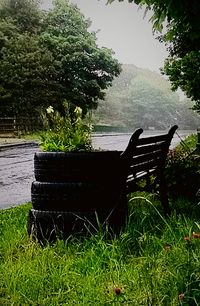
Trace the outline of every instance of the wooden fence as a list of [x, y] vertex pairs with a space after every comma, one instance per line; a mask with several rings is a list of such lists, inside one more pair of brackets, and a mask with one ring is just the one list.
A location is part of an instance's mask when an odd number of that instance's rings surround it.
[[16, 118], [12, 117], [8, 117], [2, 118], [0, 116], [0, 137], [17, 137], [24, 133], [33, 132], [42, 128], [42, 124], [39, 118], [31, 117], [20, 117]]

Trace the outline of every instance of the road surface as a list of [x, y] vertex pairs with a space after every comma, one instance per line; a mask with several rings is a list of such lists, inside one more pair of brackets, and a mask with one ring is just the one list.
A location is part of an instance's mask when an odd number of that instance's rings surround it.
[[9, 148], [0, 151], [0, 208], [4, 208], [18, 205], [19, 204], [30, 201], [30, 193], [31, 183], [34, 179], [33, 170], [33, 159], [34, 153], [38, 148], [35, 146], [18, 146]]
[[[29, 202], [31, 199], [31, 184], [34, 179], [33, 168], [33, 160], [34, 154], [39, 148], [35, 145], [25, 146], [21, 145], [7, 148], [0, 148], [0, 209], [18, 205], [22, 203]], [[97, 135], [93, 137], [93, 145], [95, 148], [99, 148], [107, 150], [124, 150], [126, 147], [130, 138], [131, 134], [117, 134], [115, 135]], [[180, 140], [180, 139], [176, 134], [172, 142], [172, 147], [176, 145]], [[185, 132], [178, 132], [183, 138], [192, 132], [187, 131]], [[154, 133], [150, 132], [144, 133], [148, 136]], [[159, 133], [156, 130], [154, 134]]]
[[[126, 133], [128, 134], [102, 134], [99, 136], [97, 135], [93, 137], [93, 146], [98, 149], [98, 148], [106, 150], [121, 150], [123, 151], [126, 147], [128, 143], [131, 136], [131, 134]], [[178, 143], [188, 135], [189, 135], [195, 132], [196, 131], [180, 131], [177, 133], [175, 133], [171, 143], [171, 148], [175, 147]], [[163, 134], [163, 131], [144, 131], [142, 135], [142, 137]]]

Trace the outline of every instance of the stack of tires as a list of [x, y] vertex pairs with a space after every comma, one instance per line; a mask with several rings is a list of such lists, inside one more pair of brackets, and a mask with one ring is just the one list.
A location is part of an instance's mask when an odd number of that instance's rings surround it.
[[34, 168], [35, 180], [32, 184], [31, 190], [32, 208], [29, 213], [28, 232], [41, 242], [48, 241], [53, 241], [57, 238], [66, 238], [70, 235], [92, 233], [98, 231], [100, 226], [116, 232], [120, 230], [125, 221], [126, 215], [126, 197], [124, 193], [124, 188], [125, 178], [123, 174], [123, 165], [121, 161], [121, 151], [99, 151], [97, 152], [79, 152], [75, 153], [53, 152], [41, 152], [35, 153], [34, 160]]

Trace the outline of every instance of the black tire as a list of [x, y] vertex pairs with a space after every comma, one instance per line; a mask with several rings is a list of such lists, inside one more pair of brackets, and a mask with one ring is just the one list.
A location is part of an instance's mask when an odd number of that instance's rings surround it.
[[38, 210], [49, 211], [88, 211], [106, 209], [104, 210], [111, 209], [118, 204], [120, 196], [120, 189], [115, 186], [111, 189], [111, 185], [105, 185], [85, 183], [58, 183], [38, 182], [36, 181], [32, 183], [31, 190], [31, 199], [33, 208]]
[[117, 151], [108, 151], [104, 152], [82, 152], [74, 153], [54, 152], [36, 153], [34, 158], [35, 174], [36, 181], [32, 183], [31, 192], [32, 204], [33, 208], [30, 212], [29, 217], [28, 228], [29, 234], [34, 234], [38, 240], [45, 241], [43, 240], [52, 241], [56, 239], [57, 235], [64, 237], [68, 236], [72, 233], [80, 233], [85, 232], [85, 228], [91, 228], [95, 229], [99, 226], [97, 220], [107, 228], [107, 226], [115, 232], [119, 231], [125, 222], [127, 205], [126, 201], [126, 197], [123, 192], [124, 187], [122, 184], [125, 180], [123, 176], [123, 169], [120, 157], [121, 152]]
[[68, 237], [72, 234], [81, 235], [82, 233], [86, 234], [86, 229], [89, 225], [91, 220], [94, 219], [94, 212], [92, 216], [92, 212], [83, 215], [80, 213], [69, 212], [49, 211], [42, 211], [31, 209], [29, 213], [28, 222], [28, 234], [39, 241], [40, 243], [44, 244], [47, 242], [54, 242], [57, 238], [64, 239]]
[[[124, 209], [122, 216], [122, 211], [118, 210], [114, 210], [108, 214], [105, 214], [105, 212], [96, 213], [95, 211], [81, 212], [76, 212], [45, 211], [41, 211], [32, 209], [29, 211], [28, 222], [28, 234], [38, 241], [42, 244], [44, 244], [47, 242], [54, 242], [58, 238], [63, 239], [67, 239], [71, 235], [79, 236], [84, 235], [84, 236], [93, 234], [98, 232], [100, 228], [104, 230], [106, 229], [106, 233], [116, 233], [116, 229], [119, 232], [125, 224], [126, 213]], [[117, 221], [121, 223], [116, 224]]]
[[39, 152], [35, 153], [34, 160], [34, 171], [36, 180], [42, 182], [100, 182], [105, 181], [109, 182], [114, 180], [115, 181], [119, 180], [121, 173], [120, 151], [101, 151], [97, 152], [75, 152], [71, 153], [57, 152]]

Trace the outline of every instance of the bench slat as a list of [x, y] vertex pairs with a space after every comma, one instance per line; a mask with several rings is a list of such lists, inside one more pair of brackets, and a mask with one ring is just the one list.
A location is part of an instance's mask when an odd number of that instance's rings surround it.
[[160, 135], [148, 137], [146, 137], [138, 139], [137, 144], [138, 145], [150, 144], [152, 143], [165, 142], [169, 140], [169, 135], [167, 134], [163, 134], [165, 135]]
[[[143, 179], [147, 179], [146, 178], [150, 176], [148, 175], [155, 175], [157, 171], [157, 169], [152, 169], [148, 172], [146, 171], [142, 171], [135, 174], [135, 176], [132, 175], [134, 174], [130, 174], [127, 178], [127, 186], [130, 186], [133, 181], [135, 183]], [[135, 191], [134, 189], [133, 191]]]
[[160, 166], [161, 166], [162, 162], [161, 158], [159, 158], [156, 160], [147, 161], [147, 162], [135, 165], [131, 165], [129, 169], [128, 174], [134, 173], [133, 174], [133, 175], [138, 172], [144, 171], [148, 172], [150, 169], [157, 168]]
[[138, 164], [145, 163], [143, 162], [154, 160], [160, 158], [164, 157], [163, 156], [163, 154], [162, 150], [158, 150], [160, 151], [156, 151], [145, 154], [133, 156], [133, 157], [130, 162], [130, 166], [136, 164], [134, 165]]
[[147, 145], [149, 146], [145, 145], [141, 146], [136, 146], [135, 151], [134, 149], [134, 154], [132, 154], [133, 156], [138, 155], [140, 155], [153, 152], [160, 151], [160, 149], [163, 153], [164, 150], [167, 151], [168, 147], [166, 144], [167, 143], [161, 142], [163, 143], [156, 143]]

